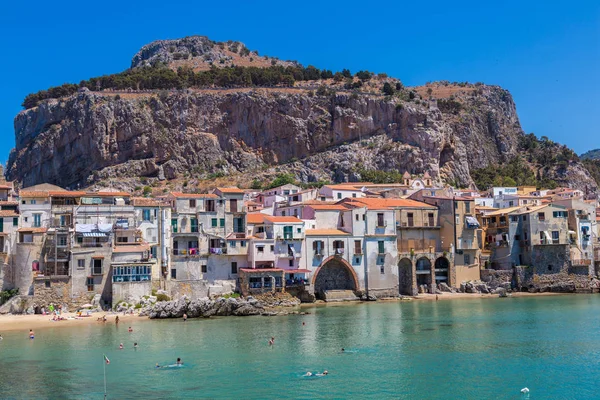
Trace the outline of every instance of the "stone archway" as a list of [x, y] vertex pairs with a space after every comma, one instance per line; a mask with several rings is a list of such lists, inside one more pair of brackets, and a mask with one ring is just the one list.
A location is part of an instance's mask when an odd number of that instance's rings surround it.
[[435, 260], [434, 268], [435, 266], [435, 278], [436, 284], [443, 282], [450, 286], [449, 277], [450, 263], [446, 257], [440, 257]]
[[426, 285], [431, 286], [432, 281], [431, 270], [431, 261], [426, 257], [422, 257], [417, 259], [416, 266], [416, 274], [417, 286]]
[[408, 258], [404, 258], [399, 261], [398, 267], [399, 275], [399, 290], [400, 294], [405, 295], [409, 295], [411, 296], [416, 295], [413, 284], [413, 266], [412, 261]]
[[315, 272], [313, 278], [314, 294], [319, 298], [323, 298], [326, 291], [333, 290], [348, 290], [355, 291], [359, 289], [358, 279], [354, 270], [345, 260], [335, 257], [328, 257]]

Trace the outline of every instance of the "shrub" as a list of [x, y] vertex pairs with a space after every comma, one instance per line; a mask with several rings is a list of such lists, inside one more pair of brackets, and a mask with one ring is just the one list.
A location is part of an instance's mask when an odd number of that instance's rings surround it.
[[395, 92], [394, 88], [387, 82], [385, 82], [382, 90], [385, 95], [392, 96]]
[[143, 196], [145, 197], [149, 197], [152, 193], [152, 188], [149, 186], [144, 186], [143, 191]]
[[157, 299], [157, 301], [170, 301], [170, 297], [168, 295], [161, 293], [156, 295]]

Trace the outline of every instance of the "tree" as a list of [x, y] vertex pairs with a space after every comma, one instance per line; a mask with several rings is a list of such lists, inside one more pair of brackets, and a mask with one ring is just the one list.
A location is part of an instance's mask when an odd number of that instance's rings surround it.
[[361, 80], [364, 81], [370, 80], [373, 74], [371, 72], [367, 71], [362, 71], [357, 72], [355, 76]]
[[341, 73], [342, 73], [343, 76], [347, 78], [351, 78], [352, 76], [351, 71], [347, 69], [343, 69]]
[[393, 87], [387, 82], [385, 82], [382, 90], [385, 95], [389, 95], [389, 96], [393, 95], [395, 91]]
[[294, 176], [290, 174], [282, 173], [277, 175], [269, 185], [268, 188], [269, 189], [277, 187], [288, 184], [293, 184], [296, 182]]

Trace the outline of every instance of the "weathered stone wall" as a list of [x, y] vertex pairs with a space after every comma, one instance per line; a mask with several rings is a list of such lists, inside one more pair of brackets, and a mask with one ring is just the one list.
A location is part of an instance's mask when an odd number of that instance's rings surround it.
[[481, 280], [489, 286], [492, 290], [498, 287], [503, 287], [507, 289], [513, 287], [513, 280], [514, 270], [503, 270], [485, 269], [480, 271]]
[[185, 296], [194, 299], [208, 297], [220, 294], [231, 293], [236, 289], [236, 283], [234, 280], [209, 282], [207, 281], [193, 280], [187, 281], [169, 280], [165, 283], [166, 291], [173, 300]]
[[35, 279], [33, 283], [33, 295], [31, 303], [35, 309], [42, 307], [47, 308], [51, 303], [55, 305], [62, 305], [68, 309], [73, 309], [86, 303], [90, 302], [90, 298], [86, 296], [78, 296], [72, 297], [71, 292], [71, 283], [70, 278], [66, 277], [64, 278], [53, 278]]
[[138, 304], [143, 296], [150, 296], [152, 293], [152, 284], [149, 280], [144, 282], [114, 282], [112, 285], [112, 308], [121, 301], [124, 301], [130, 304], [134, 303]]
[[315, 285], [314, 289], [316, 294], [329, 290], [358, 290], [351, 272], [347, 267], [336, 260], [332, 260], [319, 269], [319, 270], [315, 280]]

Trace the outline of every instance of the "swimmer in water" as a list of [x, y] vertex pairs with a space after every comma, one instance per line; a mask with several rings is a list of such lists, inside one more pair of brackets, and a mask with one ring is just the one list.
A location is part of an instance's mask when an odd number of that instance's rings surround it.
[[30, 339], [34, 339], [35, 335], [34, 337], [34, 331], [30, 329], [29, 333], [29, 337]]
[[268, 343], [269, 343], [270, 346], [274, 345], [275, 338], [273, 337], [271, 337], [271, 338]]
[[133, 332], [133, 331], [132, 327], [129, 327], [128, 330], [128, 332]]
[[328, 375], [328, 371], [326, 369], [324, 372], [320, 374], [318, 373], [317, 372], [316, 376], [322, 376], [320, 377]]
[[123, 343], [120, 343], [119, 348], [119, 349], [123, 349], [124, 348]]
[[157, 363], [156, 362], [155, 368], [161, 368], [161, 366]]
[[314, 375], [310, 372], [308, 372], [303, 376], [308, 377], [310, 377]]
[[183, 365], [183, 363], [181, 359], [182, 358], [177, 358], [177, 360], [176, 365], [180, 365], [179, 366]]
[[186, 316], [188, 315], [184, 313], [183, 316], [183, 320], [184, 322], [187, 321], [188, 316]]
[[137, 342], [135, 342], [133, 347], [135, 348], [133, 349], [137, 349], [138, 347], [138, 346]]

